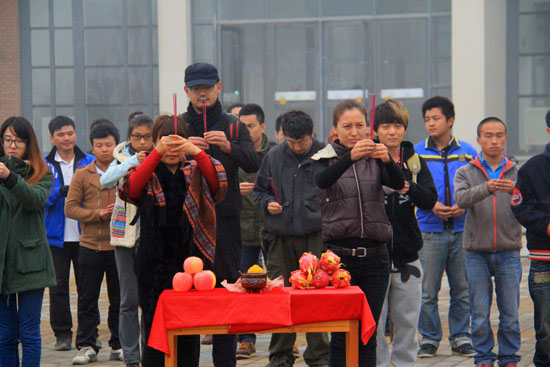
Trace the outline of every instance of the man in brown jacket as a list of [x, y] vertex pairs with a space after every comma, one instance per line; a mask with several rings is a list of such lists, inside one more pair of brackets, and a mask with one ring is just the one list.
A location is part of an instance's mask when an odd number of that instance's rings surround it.
[[78, 258], [80, 270], [80, 282], [78, 288], [78, 326], [76, 338], [76, 346], [79, 351], [73, 359], [73, 364], [85, 364], [96, 361], [99, 348], [97, 338], [100, 319], [98, 301], [102, 281], [105, 273], [106, 277], [109, 302], [108, 323], [111, 334], [109, 345], [111, 349], [110, 360], [123, 360], [118, 330], [120, 300], [118, 278], [113, 248], [110, 244], [110, 221], [115, 199], [115, 189], [107, 189], [102, 187], [100, 183], [100, 177], [107, 169], [113, 158], [113, 151], [119, 141], [119, 131], [113, 126], [103, 124], [93, 129], [90, 134], [90, 139], [96, 160], [88, 165], [77, 170], [74, 175], [70, 185], [65, 206], [65, 213], [66, 217], [78, 220], [81, 226], [80, 247]]

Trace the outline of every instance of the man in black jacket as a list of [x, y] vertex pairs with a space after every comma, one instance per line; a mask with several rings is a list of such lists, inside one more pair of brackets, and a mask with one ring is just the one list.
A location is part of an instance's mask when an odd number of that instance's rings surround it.
[[[268, 232], [267, 239], [269, 243], [267, 257], [267, 269], [271, 278], [284, 275], [285, 285], [290, 286], [289, 279], [291, 271], [298, 269], [300, 256], [305, 252], [313, 252], [318, 258], [325, 249], [321, 236], [321, 218], [320, 205], [315, 182], [315, 174], [311, 156], [325, 146], [313, 138], [313, 122], [310, 116], [301, 111], [290, 111], [282, 116], [282, 129], [286, 140], [274, 147], [268, 152], [262, 163], [257, 175], [253, 191], [254, 201], [259, 210], [266, 215], [264, 229]], [[296, 334], [272, 334], [269, 350], [270, 366], [286, 367], [294, 364], [293, 345], [296, 338]], [[327, 333], [306, 333], [308, 345], [303, 355], [306, 363], [310, 366], [321, 366], [328, 365], [329, 344]]]
[[[392, 225], [393, 237], [391, 249], [392, 268], [387, 295], [381, 313], [377, 330], [377, 366], [386, 367], [391, 363], [396, 366], [414, 365], [416, 361], [418, 345], [417, 328], [421, 305], [422, 289], [422, 267], [420, 263], [418, 252], [423, 246], [422, 236], [416, 218], [415, 207], [431, 211], [437, 200], [437, 192], [429, 169], [425, 161], [415, 153], [413, 144], [403, 140], [408, 126], [409, 114], [405, 106], [397, 100], [388, 100], [376, 107], [374, 128], [380, 140], [387, 148], [394, 161], [398, 163], [406, 179], [405, 188], [396, 191], [384, 186], [386, 213]], [[394, 326], [394, 335], [391, 356], [384, 333], [388, 312], [392, 318]]]
[[[247, 127], [235, 116], [224, 112], [218, 97], [222, 87], [216, 66], [206, 63], [196, 63], [187, 67], [185, 71], [185, 90], [190, 102], [186, 112], [181, 116], [187, 123], [190, 141], [208, 154], [222, 163], [226, 171], [228, 184], [228, 192], [224, 201], [216, 205], [217, 229], [217, 243], [214, 264], [214, 273], [219, 281], [226, 279], [230, 282], [235, 282], [239, 276], [241, 245], [240, 220], [241, 198], [239, 189], [238, 172], [239, 167], [248, 173], [256, 172], [260, 163], [260, 158], [254, 147]], [[236, 366], [236, 335], [215, 335], [213, 339], [213, 361], [215, 366]]]
[[[533, 362], [536, 367], [550, 367], [550, 309], [548, 305], [550, 301], [550, 142], [546, 147], [544, 152], [531, 158], [520, 168], [515, 190], [512, 195], [512, 210], [518, 222], [526, 228], [527, 246], [531, 263], [529, 275], [529, 291], [534, 304], [534, 323], [537, 341]], [[547, 132], [550, 136], [550, 109], [546, 115]]]

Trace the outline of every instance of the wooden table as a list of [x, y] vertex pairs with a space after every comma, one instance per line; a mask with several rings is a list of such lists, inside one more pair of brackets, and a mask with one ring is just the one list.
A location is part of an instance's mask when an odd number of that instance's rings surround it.
[[[346, 366], [351, 367], [358, 367], [358, 357], [359, 339], [365, 344], [374, 332], [375, 324], [364, 294], [358, 287], [353, 286], [343, 289], [337, 289], [330, 287], [325, 289], [299, 290], [288, 288], [277, 288], [272, 291], [260, 294], [232, 293], [222, 288], [206, 291], [176, 292], [172, 290], [164, 291], [159, 298], [149, 339], [147, 345], [166, 354], [165, 366], [177, 366], [177, 335], [261, 333], [330, 332], [346, 332]], [[361, 334], [359, 327], [361, 321]]]

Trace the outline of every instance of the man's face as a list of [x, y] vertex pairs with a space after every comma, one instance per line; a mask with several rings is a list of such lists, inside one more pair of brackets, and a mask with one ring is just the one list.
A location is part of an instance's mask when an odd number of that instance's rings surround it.
[[238, 118], [245, 124], [249, 131], [251, 139], [254, 144], [261, 142], [262, 138], [262, 134], [264, 133], [266, 127], [265, 123], [263, 124], [259, 122], [256, 115], [252, 114], [253, 115], [242, 115]]
[[73, 126], [69, 125], [65, 125], [59, 129], [54, 131], [53, 135], [50, 135], [50, 139], [51, 143], [55, 145], [58, 151], [67, 152], [73, 151], [75, 147], [77, 139], [77, 136]]
[[113, 159], [113, 152], [116, 146], [115, 138], [111, 135], [104, 138], [97, 138], [93, 139], [93, 148], [92, 153], [100, 163], [105, 164], [109, 164]]
[[378, 127], [377, 132], [380, 142], [385, 145], [389, 148], [396, 148], [400, 147], [402, 140], [403, 142], [404, 136], [406, 131], [404, 125], [394, 122], [390, 123], [382, 122]]
[[481, 147], [483, 154], [489, 157], [497, 157], [503, 154], [507, 139], [506, 133], [504, 125], [499, 122], [496, 121], [492, 122], [488, 122], [482, 125], [481, 128], [480, 135], [477, 139], [478, 143]]
[[424, 115], [425, 127], [427, 132], [429, 136], [435, 139], [442, 137], [447, 134], [449, 134], [454, 122], [454, 117], [447, 119], [443, 113], [440, 107], [436, 107], [426, 111]]
[[310, 149], [312, 145], [313, 139], [313, 135], [304, 135], [299, 139], [295, 139], [291, 137], [285, 136], [286, 141], [290, 149], [296, 154], [302, 155], [307, 153]]
[[211, 108], [216, 102], [221, 91], [222, 84], [223, 83], [219, 82], [212, 86], [199, 84], [191, 87], [184, 87], [186, 93], [191, 103], [196, 110], [200, 111], [205, 103], [207, 108]]
[[278, 131], [275, 131], [274, 135], [278, 143], [282, 143], [285, 139], [285, 137], [283, 133], [282, 128]]

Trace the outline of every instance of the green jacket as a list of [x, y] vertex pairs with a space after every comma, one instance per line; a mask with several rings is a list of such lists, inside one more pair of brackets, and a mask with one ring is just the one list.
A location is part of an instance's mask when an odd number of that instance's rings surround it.
[[11, 172], [7, 179], [0, 179], [0, 277], [1, 293], [7, 295], [56, 285], [56, 275], [48, 243], [43, 214], [43, 208], [48, 198], [53, 179], [50, 171], [38, 182], [32, 186], [28, 184], [26, 180], [33, 173], [28, 171], [28, 164], [18, 158], [7, 156], [1, 156], [0, 161], [6, 165]]
[[[260, 231], [264, 222], [263, 214], [259, 211], [257, 209], [254, 203], [252, 193], [242, 196], [241, 221], [240, 219], [242, 243], [245, 246], [260, 246]], [[266, 135], [262, 133], [262, 141], [259, 153], [261, 161], [271, 148], [277, 144], [269, 141]], [[239, 182], [254, 182], [256, 173], [245, 173], [240, 167], [238, 172]]]

